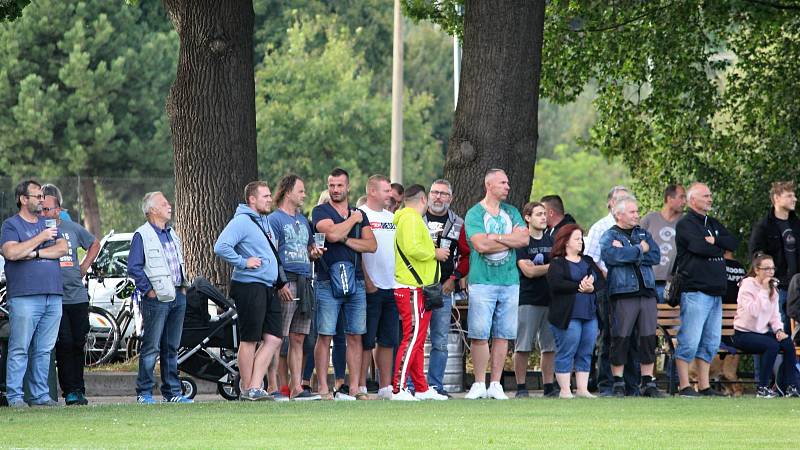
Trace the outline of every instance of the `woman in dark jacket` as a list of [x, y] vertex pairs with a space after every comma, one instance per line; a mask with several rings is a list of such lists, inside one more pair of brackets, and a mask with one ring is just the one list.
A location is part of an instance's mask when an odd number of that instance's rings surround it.
[[588, 391], [588, 381], [592, 354], [598, 333], [596, 291], [604, 287], [603, 278], [599, 269], [590, 257], [582, 255], [583, 245], [583, 232], [578, 225], [570, 224], [561, 228], [556, 235], [551, 254], [553, 258], [550, 263], [547, 278], [551, 294], [551, 303], [548, 317], [556, 342], [555, 369], [557, 381], [561, 389], [559, 398], [574, 398], [570, 388], [570, 374], [574, 368], [576, 375], [576, 388], [575, 397], [594, 398]]

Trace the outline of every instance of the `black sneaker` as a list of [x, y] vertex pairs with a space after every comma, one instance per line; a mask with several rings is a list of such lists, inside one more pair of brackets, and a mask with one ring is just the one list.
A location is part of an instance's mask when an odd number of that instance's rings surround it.
[[530, 397], [529, 392], [527, 389], [521, 389], [523, 390], [518, 390], [515, 395], [515, 398], [518, 399], [524, 398], [528, 398]]
[[727, 395], [720, 392], [710, 387], [706, 388], [697, 392], [700, 396], [711, 397], [727, 397]]
[[686, 386], [688, 387], [683, 388], [678, 391], [678, 396], [686, 398], [697, 398], [701, 396], [701, 395], [690, 386]]
[[658, 389], [656, 383], [651, 382], [641, 387], [641, 395], [645, 397], [656, 398], [662, 398], [667, 397], [665, 393]]
[[758, 387], [756, 395], [757, 398], [774, 398], [778, 396], [773, 390], [765, 386], [760, 386], [762, 387]]
[[445, 390], [443, 389], [439, 389], [437, 388], [436, 390], [438, 394], [442, 395], [447, 397], [448, 399], [453, 398], [452, 395]]
[[800, 397], [800, 393], [796, 387], [789, 385], [785, 390], [784, 397], [791, 397], [795, 398]]
[[612, 389], [612, 393], [613, 397], [620, 398], [624, 398], [625, 396], [625, 386], [624, 382], [615, 382], [613, 385]]
[[345, 384], [341, 384], [338, 389], [334, 390], [334, 397], [337, 393], [341, 393], [349, 396], [350, 394], [350, 390], [349, 385]]
[[560, 393], [559, 389], [553, 389], [548, 392], [544, 394], [544, 397], [549, 398], [558, 398]]

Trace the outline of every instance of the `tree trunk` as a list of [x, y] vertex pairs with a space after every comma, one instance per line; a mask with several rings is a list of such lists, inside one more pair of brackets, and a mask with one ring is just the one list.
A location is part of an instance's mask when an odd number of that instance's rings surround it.
[[93, 235], [98, 238], [102, 237], [101, 223], [97, 198], [96, 185], [96, 180], [92, 177], [80, 177], [80, 195], [83, 211], [84, 227]]
[[252, 0], [219, 1], [211, 0], [164, 0], [164, 4], [181, 40], [176, 78], [166, 102], [171, 127], [175, 161], [176, 196], [176, 227], [183, 240], [185, 258], [189, 277], [204, 276], [217, 286], [227, 286], [231, 268], [214, 255], [213, 246], [217, 237], [231, 217], [238, 203], [242, 202], [244, 185], [257, 178], [253, 37], [254, 15]]
[[503, 168], [509, 176], [511, 191], [508, 201], [519, 207], [529, 200], [534, 172], [538, 134], [538, 100], [542, 50], [545, 4], [545, 0], [467, 0], [465, 4], [463, 58], [458, 101], [443, 174], [453, 183], [455, 194], [453, 209], [462, 214], [485, 194], [483, 180], [486, 171], [491, 168]]

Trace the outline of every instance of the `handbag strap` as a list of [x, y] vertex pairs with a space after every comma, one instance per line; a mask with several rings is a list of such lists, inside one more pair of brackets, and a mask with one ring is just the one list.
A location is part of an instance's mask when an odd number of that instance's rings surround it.
[[[400, 248], [398, 243], [395, 241], [396, 248], [399, 254], [405, 263], [407, 268], [420, 286], [425, 286], [425, 285], [416, 271], [413, 266], [404, 254]], [[434, 279], [434, 283], [438, 283], [439, 277], [439, 263], [440, 262], [436, 261], [436, 269]]]
[[258, 222], [254, 216], [248, 216], [264, 235], [267, 240], [272, 251], [276, 259], [279, 270], [282, 266], [282, 263], [279, 256], [278, 257], [278, 252], [269, 235]]

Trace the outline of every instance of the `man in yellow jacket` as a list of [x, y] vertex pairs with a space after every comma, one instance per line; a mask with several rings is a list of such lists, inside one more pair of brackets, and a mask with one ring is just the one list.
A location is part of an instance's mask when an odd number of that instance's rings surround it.
[[[412, 185], [405, 190], [404, 196], [405, 208], [395, 213], [393, 222], [396, 226], [395, 244], [395, 276], [396, 286], [394, 290], [395, 299], [402, 323], [403, 338], [398, 349], [395, 365], [393, 400], [447, 400], [446, 396], [440, 394], [428, 386], [424, 373], [424, 347], [431, 315], [425, 308], [422, 286], [437, 283], [437, 268], [440, 261], [445, 261], [449, 256], [449, 249], [435, 247], [422, 216], [427, 211], [427, 199], [425, 189], [420, 185]], [[413, 382], [416, 394], [412, 395], [407, 388], [406, 381], [409, 374]]]

